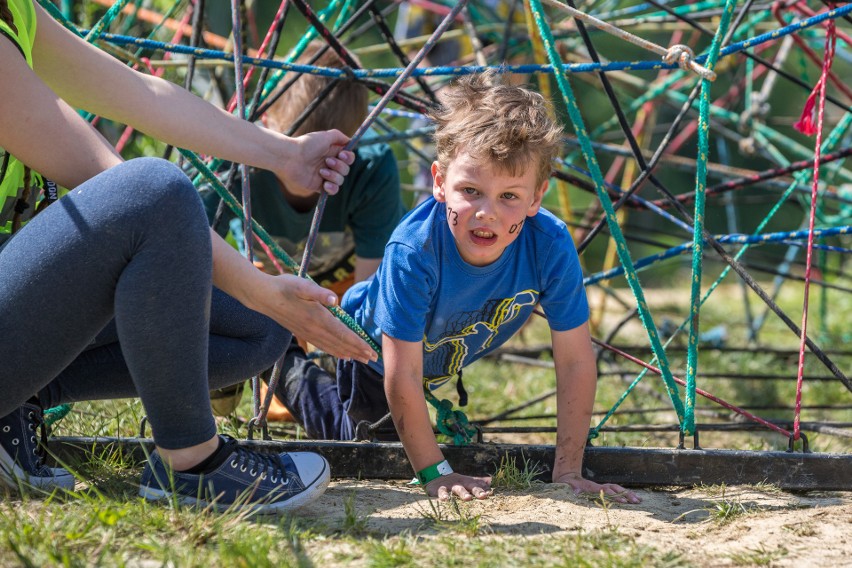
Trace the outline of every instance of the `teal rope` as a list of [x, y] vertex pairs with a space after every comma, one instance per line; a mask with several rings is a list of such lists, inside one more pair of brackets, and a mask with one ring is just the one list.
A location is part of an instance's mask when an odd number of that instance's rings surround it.
[[637, 302], [640, 319], [648, 334], [652, 350], [660, 363], [660, 367], [666, 389], [680, 421], [683, 420], [684, 410], [677, 386], [670, 371], [668, 361], [648, 306], [614, 210], [613, 205], [605, 188], [605, 183], [597, 161], [585, 126], [567, 77], [562, 68], [552, 35], [546, 21], [540, 0], [530, 0], [533, 15], [542, 38], [552, 67], [560, 71], [554, 73], [582, 149], [583, 155], [595, 183], [595, 189], [604, 211], [611, 235], [616, 243], [616, 249], [619, 259], [625, 270], [625, 276]]
[[[694, 411], [696, 399], [696, 377], [698, 362], [699, 317], [700, 309], [701, 283], [704, 248], [704, 219], [706, 198], [707, 164], [709, 152], [709, 115], [711, 82], [705, 78], [701, 80], [698, 127], [698, 153], [696, 179], [693, 242], [690, 322], [687, 355], [687, 367], [684, 420], [681, 426], [683, 434], [691, 437], [695, 432], [695, 420]], [[727, 0], [720, 24], [713, 39], [706, 64], [708, 70], [713, 71], [720, 51], [722, 40], [725, 36], [736, 4], [736, 0]]]
[[454, 445], [460, 446], [469, 445], [475, 438], [477, 431], [475, 427], [470, 424], [466, 415], [461, 410], [453, 410], [452, 402], [446, 399], [439, 400], [430, 392], [429, 387], [424, 385], [424, 395], [426, 399], [437, 411], [436, 424], [439, 431], [453, 440]]
[[117, 2], [110, 7], [104, 15], [89, 32], [84, 38], [88, 43], [92, 43], [98, 38], [105, 28], [109, 26], [118, 15], [123, 8], [130, 0], [117, 0]]
[[[198, 156], [192, 152], [184, 149], [179, 149], [180, 153], [199, 171], [200, 175], [207, 179], [211, 186], [239, 220], [244, 221], [245, 217], [242, 206]], [[276, 257], [290, 270], [294, 273], [298, 273], [299, 265], [272, 239], [268, 233], [255, 219], [251, 219], [252, 230], [270, 249]], [[380, 348], [349, 314], [338, 306], [327, 307], [333, 314], [371, 346], [380, 355]]]
[[51, 16], [63, 25], [67, 29], [79, 37], [84, 37], [79, 31], [74, 23], [69, 20], [50, 0], [38, 0], [40, 6], [46, 10]]
[[[759, 236], [797, 188], [806, 183], [812, 175], [812, 170], [805, 169], [794, 174], [794, 180], [779, 198], [776, 203], [754, 231], [753, 236]], [[589, 438], [593, 439], [598, 437], [602, 428], [615, 413], [627, 397], [650, 370], [644, 368], [596, 426], [590, 431]], [[829, 152], [840, 143], [843, 135], [852, 125], [852, 114], [847, 113], [829, 135], [823, 145], [823, 152]], [[731, 266], [727, 265], [715, 281], [708, 289], [701, 301], [700, 306], [704, 304], [732, 270]], [[665, 344], [666, 347], [671, 343], [690, 321], [688, 316], [675, 331]], [[752, 245], [747, 243], [732, 257], [737, 261], [749, 250]], [[651, 364], [656, 363], [656, 356]]]
[[72, 404], [61, 404], [61, 405], [48, 409], [44, 413], [45, 425], [51, 426], [66, 416], [72, 409]]

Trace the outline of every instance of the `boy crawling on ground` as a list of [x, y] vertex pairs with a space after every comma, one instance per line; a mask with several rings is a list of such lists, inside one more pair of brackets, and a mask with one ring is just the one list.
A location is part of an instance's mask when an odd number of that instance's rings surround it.
[[422, 386], [435, 388], [445, 383], [466, 366], [503, 344], [525, 323], [538, 303], [542, 306], [551, 330], [557, 385], [558, 425], [553, 481], [570, 485], [577, 492], [606, 492], [622, 502], [639, 503], [638, 496], [615, 484], [599, 485], [582, 477], [581, 464], [596, 388], [596, 367], [588, 326], [588, 309], [578, 258], [566, 225], [540, 206], [548, 182], [551, 161], [559, 149], [562, 132], [550, 119], [542, 96], [520, 87], [496, 84], [495, 74], [464, 77], [442, 93], [442, 108], [435, 112], [437, 161], [432, 164], [433, 196], [407, 214], [392, 236], [376, 276], [351, 288], [341, 304], [382, 347], [383, 359], [369, 365], [342, 360], [338, 364], [336, 381], [316, 366], [289, 369], [277, 393], [313, 438], [353, 439], [356, 425], [364, 419], [374, 423], [390, 410], [400, 439], [416, 473], [430, 495], [446, 499], [452, 494], [464, 500], [489, 496], [490, 480], [454, 473], [442, 456], [432, 429]]

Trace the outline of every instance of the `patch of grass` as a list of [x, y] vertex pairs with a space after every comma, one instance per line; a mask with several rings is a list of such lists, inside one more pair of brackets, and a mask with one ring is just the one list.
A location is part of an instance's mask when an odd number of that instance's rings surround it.
[[604, 511], [606, 519], [607, 528], [612, 529], [611, 521], [610, 520], [609, 511], [612, 505], [612, 497], [608, 496], [603, 490], [601, 490], [598, 497], [594, 502]]
[[751, 486], [754, 489], [760, 492], [767, 494], [778, 495], [783, 493], [783, 490], [776, 484], [775, 484], [765, 480]]
[[367, 520], [368, 516], [358, 512], [356, 505], [356, 492], [352, 491], [344, 500], [344, 518], [342, 524], [342, 531], [346, 534], [355, 536], [364, 535], [367, 531]]
[[715, 484], [707, 485], [703, 483], [692, 487], [698, 490], [710, 497], [723, 496], [725, 495], [727, 488], [726, 483], [719, 484]]
[[[760, 509], [756, 506], [750, 507], [745, 504], [738, 498], [732, 498], [726, 497], [724, 483], [720, 486], [703, 486], [706, 488], [718, 487], [720, 491], [718, 500], [711, 501], [711, 506], [684, 512], [672, 521], [674, 523], [693, 513], [702, 512], [708, 513], [708, 516], [701, 522], [715, 522], [722, 525], [729, 523], [742, 516], [756, 512]], [[713, 492], [707, 491], [709, 495]]]
[[526, 457], [521, 455], [522, 466], [518, 467], [517, 460], [504, 455], [501, 459], [500, 463], [496, 470], [492, 476], [492, 487], [511, 490], [528, 490], [537, 485], [543, 485], [543, 482], [537, 479], [547, 470], [539, 462], [535, 462]]
[[751, 510], [747, 507], [738, 499], [729, 499], [724, 497], [720, 500], [712, 502], [712, 507], [705, 508], [710, 514], [709, 519], [715, 521], [720, 524], [726, 524], [741, 516], [748, 514]]
[[371, 568], [389, 568], [411, 566], [415, 566], [415, 555], [409, 548], [407, 540], [403, 539], [390, 539], [381, 541], [376, 540], [370, 541], [370, 549], [367, 559], [367, 565]]
[[739, 566], [770, 566], [775, 561], [787, 555], [788, 551], [782, 547], [774, 549], [768, 549], [763, 544], [756, 548], [748, 548], [742, 551], [728, 555], [733, 564]]
[[431, 526], [440, 530], [451, 531], [470, 537], [477, 536], [488, 528], [487, 523], [483, 520], [481, 515], [473, 512], [470, 502], [465, 502], [452, 498], [447, 501], [428, 499], [429, 508], [420, 508], [420, 514]]

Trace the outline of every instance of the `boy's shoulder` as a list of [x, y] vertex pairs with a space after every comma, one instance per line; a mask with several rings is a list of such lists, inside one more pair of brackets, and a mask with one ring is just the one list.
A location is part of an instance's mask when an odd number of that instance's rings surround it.
[[528, 219], [522, 231], [527, 230], [537, 233], [533, 236], [540, 236], [549, 239], [566, 239], [571, 240], [570, 232], [565, 222], [543, 207], [541, 207], [536, 215]]
[[394, 245], [406, 249], [410, 249], [420, 254], [435, 255], [442, 240], [441, 228], [446, 224], [446, 215], [443, 203], [438, 202], [430, 195], [426, 200], [416, 205], [406, 212], [395, 228], [388, 243], [388, 247]]

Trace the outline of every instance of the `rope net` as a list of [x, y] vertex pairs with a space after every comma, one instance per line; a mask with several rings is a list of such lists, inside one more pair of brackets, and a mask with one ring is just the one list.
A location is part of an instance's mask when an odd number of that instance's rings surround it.
[[[796, 0], [762, 3], [751, 0], [662, 1], [482, 0], [435, 2], [330, 1], [317, 11], [305, 0], [265, 3], [232, 1], [230, 18], [218, 17], [224, 36], [205, 28], [214, 18], [201, 0], [161, 0], [143, 10], [140, 0], [99, 1], [98, 18], [78, 23], [47, 0], [38, 1], [67, 28], [141, 71], [164, 76], [254, 122], [304, 73], [363, 83], [373, 94], [369, 113], [347, 148], [389, 142], [400, 161], [406, 202], [429, 191], [428, 166], [434, 158], [428, 139], [433, 129], [423, 115], [452, 77], [493, 68], [542, 92], [565, 127], [564, 150], [556, 161], [545, 206], [569, 224], [582, 259], [602, 380], [619, 365], [626, 388], [609, 402], [597, 396], [601, 418], [589, 434], [599, 438], [632, 400], [635, 411], [664, 399], [682, 437], [698, 434], [697, 416], [720, 417], [719, 411], [697, 405], [697, 396], [791, 441], [801, 438], [803, 410], [819, 420], [837, 418], [830, 409], [815, 410], [826, 397], [847, 417], [852, 387], [847, 375], [851, 354], [840, 349], [850, 337], [845, 321], [852, 308], [848, 258], [852, 225], [852, 174], [845, 161], [852, 152], [852, 91], [844, 82], [852, 65], [850, 4]], [[321, 195], [301, 262], [292, 260], [250, 214], [251, 193], [244, 165], [222, 169], [222, 161], [180, 149], [177, 155], [197, 184], [208, 183], [242, 224], [242, 249], [251, 255], [255, 244], [280, 268], [305, 276], [327, 198]], [[552, 396], [510, 401], [509, 409], [473, 420], [430, 393], [440, 431], [462, 444], [474, 438], [473, 426], [514, 419], [526, 408], [554, 402]], [[764, 419], [743, 408], [756, 403], [747, 385], [758, 376], [747, 362], [755, 353], [765, 357], [796, 385], [775, 391], [781, 409]], [[171, 157], [174, 151], [125, 128], [115, 144], [128, 157], [154, 148]], [[344, 62], [343, 68], [329, 68], [297, 61], [317, 37]], [[728, 402], [697, 384], [715, 375], [742, 377], [719, 387], [729, 397], [743, 397], [743, 404]], [[810, 379], [829, 386], [810, 409], [803, 401]], [[261, 405], [256, 383], [252, 423], [264, 426], [269, 397]], [[744, 350], [740, 369], [727, 369], [726, 346]], [[333, 313], [379, 350], [346, 313], [335, 307]], [[242, 203], [230, 190], [241, 168]], [[704, 325], [700, 316], [709, 309], [715, 328]], [[657, 309], [661, 295], [678, 305]], [[496, 356], [511, 358], [515, 344]], [[662, 380], [643, 380], [650, 371]]]

